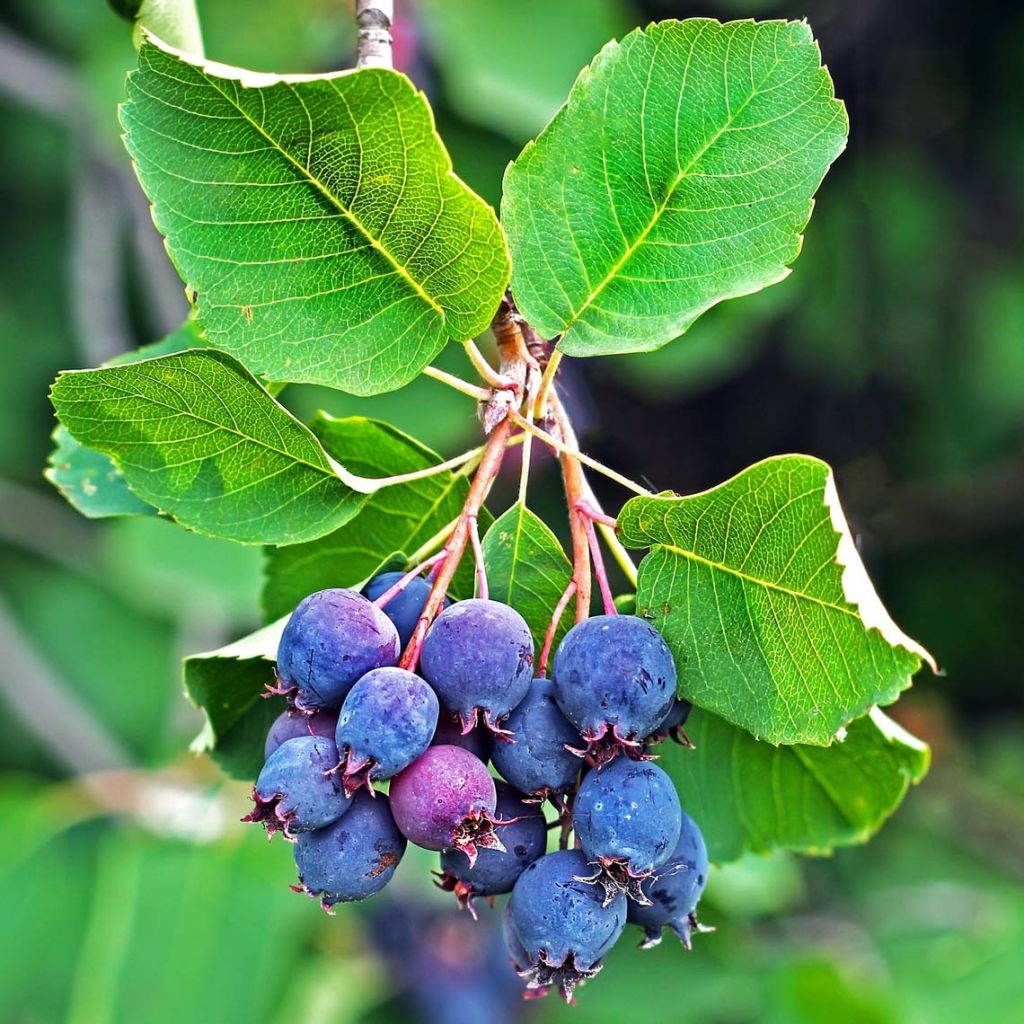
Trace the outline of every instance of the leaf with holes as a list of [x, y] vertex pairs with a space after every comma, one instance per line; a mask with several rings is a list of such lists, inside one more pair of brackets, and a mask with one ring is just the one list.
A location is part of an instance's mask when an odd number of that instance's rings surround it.
[[51, 397], [61, 422], [79, 442], [110, 457], [135, 495], [197, 532], [245, 543], [293, 543], [317, 538], [352, 518], [368, 497], [343, 484], [315, 436], [267, 393], [257, 380], [227, 354], [210, 350], [193, 350], [128, 365], [60, 374], [52, 388]]
[[194, 64], [152, 40], [143, 43], [121, 115], [126, 143], [170, 253], [189, 290], [198, 293], [197, 314], [210, 342], [242, 359], [251, 370], [274, 379], [322, 383], [363, 395], [396, 389], [414, 378], [451, 338], [464, 340], [486, 330], [508, 280], [508, 253], [493, 211], [454, 175], [426, 101], [404, 75], [380, 68], [321, 77], [263, 75], [213, 64]]
[[578, 78], [567, 103], [533, 144], [529, 144], [505, 174], [502, 218], [513, 257], [513, 292], [522, 312], [544, 337], [561, 336], [560, 349], [579, 356], [652, 350], [680, 335], [706, 309], [724, 299], [751, 293], [781, 280], [798, 254], [816, 188], [846, 142], [848, 123], [808, 26], [802, 22], [731, 22], [694, 19], [656, 24], [608, 44]]
[[[555, 607], [571, 578], [572, 568], [559, 541], [545, 523], [521, 502], [512, 506], [493, 523], [483, 539], [482, 546], [491, 598], [510, 605], [520, 612], [530, 627], [539, 653]], [[556, 635], [556, 644], [571, 623], [563, 618]]]
[[808, 456], [790, 455], [766, 459], [714, 489], [688, 497], [665, 496], [632, 498], [619, 516], [622, 539], [628, 546], [652, 548], [639, 568], [638, 609], [662, 631], [676, 659], [682, 696], [771, 743], [828, 745], [840, 729], [875, 706], [894, 702], [924, 660], [935, 667], [926, 651], [899, 630], [881, 604], [861, 562], [841, 508], [830, 467]]
[[674, 778], [683, 806], [700, 824], [714, 862], [733, 861], [746, 852], [763, 853], [778, 849], [821, 855], [838, 847], [866, 841], [899, 805], [911, 784], [919, 783], [929, 769], [930, 749], [876, 708], [850, 725], [843, 740], [826, 748], [801, 745], [775, 747], [755, 740], [750, 734], [705, 711], [695, 708], [685, 728], [697, 749], [687, 750], [668, 743], [659, 747], [661, 766]]
[[[365, 580], [388, 555], [394, 552], [413, 553], [458, 516], [469, 489], [467, 474], [448, 471], [426, 478], [386, 488], [373, 495], [356, 517], [333, 532], [311, 542], [267, 550], [263, 605], [268, 620], [289, 613], [302, 598], [322, 588], [355, 586]], [[350, 471], [366, 476], [379, 477], [418, 471], [441, 461], [437, 454], [388, 424], [358, 417], [334, 419], [321, 413], [310, 425], [328, 453]], [[472, 566], [468, 560], [461, 565], [451, 591], [466, 597], [472, 590]]]

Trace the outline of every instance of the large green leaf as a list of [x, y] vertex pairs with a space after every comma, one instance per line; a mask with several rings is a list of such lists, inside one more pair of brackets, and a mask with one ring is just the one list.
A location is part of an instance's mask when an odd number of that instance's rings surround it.
[[[120, 471], [109, 456], [83, 446], [62, 426], [58, 424], [53, 433], [54, 448], [49, 458], [45, 476], [77, 511], [91, 519], [125, 515], [156, 515], [156, 509], [144, 502], [132, 492]], [[162, 339], [111, 359], [104, 366], [124, 365], [202, 345], [203, 339], [194, 321], [190, 319], [178, 330]]]
[[[393, 552], [413, 553], [459, 514], [469, 486], [467, 476], [448, 471], [423, 479], [389, 487], [372, 496], [356, 517], [328, 535], [307, 543], [268, 549], [263, 603], [266, 617], [271, 620], [290, 612], [299, 601], [312, 592], [329, 587], [349, 587], [361, 583]], [[350, 471], [374, 477], [413, 472], [441, 461], [435, 453], [388, 424], [359, 417], [336, 419], [321, 414], [310, 424], [328, 453]], [[466, 596], [472, 590], [472, 566], [465, 559], [452, 589]]]
[[190, 656], [184, 660], [184, 683], [187, 697], [207, 715], [205, 727], [191, 747], [195, 753], [209, 752], [230, 776], [243, 779], [254, 779], [262, 764], [263, 744], [271, 723], [284, 707], [281, 699], [263, 699], [266, 685], [274, 685], [274, 664], [281, 634], [287, 621], [286, 616], [244, 638], [216, 650]]
[[508, 251], [492, 210], [453, 174], [426, 101], [403, 75], [378, 68], [325, 76], [281, 78], [212, 64], [195, 65], [150, 40], [143, 45], [121, 114], [128, 147], [170, 253], [190, 290], [198, 293], [198, 315], [211, 343], [238, 356], [253, 370], [274, 379], [322, 383], [360, 394], [380, 393], [406, 384], [438, 353], [448, 338], [466, 339], [486, 329], [508, 279]]
[[227, 354], [209, 350], [185, 352], [118, 367], [61, 373], [50, 395], [61, 421], [78, 441], [111, 457], [135, 495], [198, 532], [246, 543], [290, 543], [308, 540], [328, 532], [354, 516], [367, 497], [342, 483], [315, 436], [273, 399], [251, 375]]
[[[516, 503], [493, 523], [483, 539], [482, 546], [491, 597], [514, 607], [521, 613], [529, 625], [539, 652], [556, 604], [566, 588], [572, 575], [572, 567], [559, 541], [543, 521], [522, 503]], [[571, 624], [569, 616], [563, 616], [556, 637], [556, 643]]]
[[820, 855], [837, 847], [867, 840], [900, 803], [909, 786], [920, 781], [929, 767], [930, 749], [876, 708], [850, 725], [843, 740], [826, 748], [802, 745], [775, 747], [760, 741], [713, 714], [695, 708], [685, 728], [696, 747], [694, 751], [663, 743], [659, 763], [672, 776], [685, 809], [700, 823], [713, 861], [733, 861], [746, 852], [764, 853], [777, 848]]
[[681, 695], [771, 743], [829, 744], [841, 728], [874, 706], [894, 702], [928, 653], [899, 630], [880, 602], [862, 564], [840, 506], [830, 467], [809, 456], [790, 455], [766, 459], [712, 490], [688, 497], [666, 496], [630, 499], [618, 519], [626, 545], [652, 548], [639, 568], [638, 609], [662, 631], [676, 658]]
[[513, 256], [513, 290], [520, 309], [543, 336], [562, 335], [561, 349], [574, 356], [652, 350], [680, 335], [706, 309], [724, 299], [754, 292], [783, 278], [799, 251], [817, 185], [846, 142], [847, 120], [808, 26], [802, 22], [719, 22], [695, 19], [658, 23], [607, 45], [578, 79], [567, 102], [536, 141], [528, 145], [505, 175], [502, 217]]

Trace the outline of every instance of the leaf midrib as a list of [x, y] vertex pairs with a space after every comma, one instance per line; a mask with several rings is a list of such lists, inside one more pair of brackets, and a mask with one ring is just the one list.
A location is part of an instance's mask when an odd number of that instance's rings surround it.
[[[691, 159], [687, 165], [679, 170], [667, 189], [663, 200], [655, 209], [649, 222], [634, 242], [628, 245], [624, 252], [594, 289], [590, 293], [578, 310], [573, 311], [563, 329], [563, 336], [567, 335], [593, 303], [643, 244], [666, 210], [676, 190], [684, 179], [756, 96], [781, 62], [783, 56], [779, 56], [761, 80], [735, 111], [730, 111], [726, 120], [710, 139]], [[786, 50], [792, 49], [791, 44]]]
[[[442, 323], [446, 323], [446, 314], [444, 309], [423, 287], [408, 270], [337, 196], [306, 167], [286, 150], [283, 145], [252, 118], [231, 95], [221, 88], [216, 78], [203, 74], [203, 78], [230, 104], [247, 123], [314, 186], [357, 230], [367, 241], [373, 249], [381, 254], [394, 269], [397, 274], [440, 316]], [[312, 132], [312, 118], [310, 118], [310, 131]]]

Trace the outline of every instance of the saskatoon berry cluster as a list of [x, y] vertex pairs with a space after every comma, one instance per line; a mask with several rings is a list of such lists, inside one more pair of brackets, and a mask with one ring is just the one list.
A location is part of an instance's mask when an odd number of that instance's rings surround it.
[[[475, 915], [473, 900], [511, 893], [503, 918], [507, 950], [531, 997], [557, 987], [568, 1001], [576, 985], [594, 975], [629, 921], [643, 929], [643, 946], [656, 944], [667, 926], [688, 946], [707, 872], [707, 853], [698, 827], [685, 813], [668, 775], [652, 761], [651, 747], [671, 735], [680, 742], [689, 704], [676, 698], [676, 673], [669, 650], [658, 631], [636, 615], [601, 615], [584, 620], [568, 631], [554, 655], [551, 678], [534, 678], [534, 645], [526, 622], [511, 606], [479, 598], [447, 604], [424, 638], [417, 673], [396, 666], [431, 590], [428, 580], [385, 572], [361, 592], [330, 588], [307, 597], [297, 606], [281, 635], [274, 692], [288, 697], [288, 708], [272, 725], [248, 818], [293, 842], [300, 891], [320, 900], [324, 908], [374, 895], [389, 882], [409, 842], [440, 853], [439, 884]], [[549, 831], [561, 824], [560, 848], [547, 853]], [[546, 801], [558, 811], [550, 827], [541, 809]], [[374, 787], [389, 780], [388, 796]]]

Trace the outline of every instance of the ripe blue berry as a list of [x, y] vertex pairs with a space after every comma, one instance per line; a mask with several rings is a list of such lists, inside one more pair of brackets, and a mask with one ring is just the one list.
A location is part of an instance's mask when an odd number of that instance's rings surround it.
[[522, 796], [505, 783], [498, 782], [495, 817], [509, 824], [499, 825], [497, 830], [505, 847], [504, 851], [484, 849], [480, 851], [475, 864], [471, 866], [465, 854], [455, 849], [442, 852], [440, 858], [442, 873], [440, 886], [455, 893], [460, 906], [466, 907], [476, 917], [473, 901], [474, 896], [487, 897], [509, 892], [522, 871], [545, 852], [547, 841], [547, 825], [538, 803], [524, 803]]
[[428, 747], [422, 756], [393, 778], [390, 788], [392, 812], [399, 829], [410, 841], [426, 849], [438, 851], [449, 849], [461, 850], [468, 858], [471, 866], [476, 862], [478, 848], [503, 851], [504, 847], [494, 830], [496, 802], [495, 783], [482, 762], [463, 748], [446, 745]]
[[350, 590], [328, 589], [310, 595], [296, 607], [283, 631], [277, 657], [278, 692], [286, 694], [297, 709], [310, 713], [323, 709], [337, 709], [355, 682], [371, 669], [396, 664], [400, 651], [398, 632], [389, 618], [362, 595]]
[[633, 756], [641, 756], [641, 742], [653, 732], [669, 713], [676, 690], [676, 672], [670, 652], [659, 632], [642, 618], [626, 615], [602, 615], [587, 619], [570, 629], [559, 646], [554, 658], [552, 675], [556, 700], [564, 715], [580, 732], [587, 745], [588, 755], [593, 763], [604, 763], [622, 750]]
[[693, 747], [683, 729], [692, 709], [691, 703], [684, 699], [676, 697], [668, 713], [654, 732], [647, 739], [647, 744], [656, 744], [670, 738], [675, 742], [683, 746]]
[[310, 716], [287, 709], [273, 722], [266, 738], [264, 750], [264, 760], [268, 759], [273, 752], [287, 740], [304, 736], [314, 735], [334, 738], [338, 715], [325, 711], [317, 712]]
[[511, 607], [495, 601], [472, 599], [455, 603], [441, 613], [426, 636], [421, 653], [420, 668], [446, 708], [460, 717], [464, 731], [468, 731], [480, 715], [487, 728], [496, 733], [502, 733], [498, 725], [525, 696], [531, 680], [534, 651], [531, 633], [523, 618]]
[[555, 701], [552, 682], [545, 679], [534, 679], [526, 696], [507, 718], [503, 726], [512, 734], [512, 743], [497, 743], [492, 755], [494, 766], [511, 785], [522, 792], [542, 797], [560, 794], [573, 784], [581, 767], [581, 759], [568, 748], [580, 746], [580, 736], [560, 711]]
[[[431, 589], [431, 582], [421, 577], [414, 579], [401, 591], [390, 599], [382, 609], [395, 625], [398, 632], [402, 649], [408, 644]], [[362, 589], [362, 594], [373, 602], [399, 581], [406, 574], [401, 572], [385, 572], [371, 579]], [[445, 607], [451, 603], [450, 598], [445, 598]]]
[[388, 883], [405, 851], [406, 842], [393, 821], [387, 796], [362, 792], [352, 798], [350, 808], [343, 818], [324, 828], [300, 835], [293, 852], [301, 883], [293, 888], [319, 900], [326, 911], [336, 903], [361, 900], [378, 892]]
[[287, 840], [295, 841], [297, 834], [325, 827], [344, 815], [351, 808], [340, 778], [330, 772], [338, 761], [337, 749], [333, 740], [316, 735], [289, 739], [274, 751], [259, 774], [253, 791], [254, 809], [242, 820], [263, 823], [270, 837], [279, 829]]
[[462, 732], [461, 723], [447, 711], [442, 709], [439, 715], [437, 727], [431, 745], [452, 745], [464, 748], [486, 764], [491, 757], [494, 743], [492, 734], [484, 727], [478, 726], [466, 733]]
[[648, 948], [661, 942], [663, 928], [667, 926], [678, 936], [686, 948], [690, 949], [692, 929], [709, 931], [698, 923], [696, 909], [708, 876], [708, 854], [698, 825], [683, 812], [680, 838], [669, 860], [650, 878], [641, 883], [643, 893], [650, 901], [648, 905], [630, 902], [628, 909], [628, 920], [644, 929], [645, 937], [641, 947]]
[[574, 987], [600, 971], [602, 959], [622, 933], [626, 919], [626, 896], [620, 893], [608, 902], [602, 903], [599, 891], [579, 877], [587, 872], [586, 857], [578, 850], [562, 850], [545, 855], [528, 867], [516, 881], [509, 904], [511, 934], [519, 943], [509, 943], [510, 956], [518, 963], [520, 956], [526, 959], [519, 972], [530, 990], [542, 994], [553, 985], [558, 985], [565, 1000], [571, 1001]]
[[439, 707], [437, 697], [425, 681], [410, 671], [395, 666], [370, 670], [355, 684], [346, 697], [337, 720], [336, 738], [345, 789], [349, 794], [364, 785], [369, 791], [372, 781], [390, 778], [417, 759], [428, 747], [436, 727]]
[[647, 902], [639, 883], [667, 861], [679, 839], [682, 816], [680, 803], [671, 779], [662, 769], [649, 762], [620, 758], [603, 768], [591, 770], [582, 782], [573, 805], [573, 828], [586, 859], [598, 868], [596, 875], [591, 871], [589, 880], [604, 885], [606, 902], [620, 891], [641, 902]]

